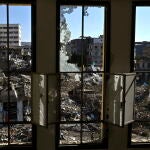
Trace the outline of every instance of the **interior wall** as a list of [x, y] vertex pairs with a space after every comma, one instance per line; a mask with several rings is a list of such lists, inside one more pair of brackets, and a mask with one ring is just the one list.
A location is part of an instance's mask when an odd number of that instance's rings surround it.
[[37, 36], [36, 40], [37, 46], [37, 60], [36, 64], [37, 72], [54, 73], [55, 73], [56, 64], [55, 60], [56, 56], [56, 18], [56, 0], [37, 0], [37, 24], [36, 22], [37, 30]]
[[[131, 37], [131, 17], [132, 7], [131, 5], [132, 1], [130, 0], [111, 0], [111, 42], [110, 40], [111, 48], [110, 47], [111, 55], [110, 57], [111, 59], [110, 65], [111, 65], [110, 71], [114, 73], [130, 72], [130, 61]], [[109, 147], [108, 145], [109, 150], [126, 150], [127, 148], [127, 137], [128, 129], [127, 127], [123, 128], [121, 128], [111, 125], [109, 125]]]
[[[37, 35], [36, 40], [37, 48], [36, 55], [37, 53], [36, 60], [36, 68], [37, 72], [51, 73], [55, 73], [56, 65], [55, 66], [56, 50], [56, 0], [37, 0], [37, 20], [36, 27], [37, 25], [36, 33]], [[47, 127], [49, 128], [43, 127], [37, 127], [37, 150], [55, 150], [55, 126], [53, 125], [51, 125]], [[53, 118], [55, 116], [48, 116]], [[49, 110], [53, 112], [55, 110]], [[53, 109], [52, 106], [51, 109]]]
[[[110, 67], [111, 72], [129, 72], [130, 68], [130, 61], [131, 39], [131, 32], [132, 10], [132, 0], [111, 0], [111, 33], [110, 52], [111, 58], [110, 62], [111, 68]], [[56, 67], [55, 63], [56, 53], [55, 55], [56, 49], [56, 0], [37, 0], [37, 24], [36, 22], [37, 27], [36, 31], [37, 31], [37, 68], [37, 72], [43, 72], [48, 73], [55, 72]], [[127, 127], [123, 128], [116, 127], [109, 124], [109, 139], [108, 150], [135, 150], [127, 147], [127, 139], [128, 129]], [[47, 128], [37, 127], [37, 150], [55, 150], [55, 127], [56, 126], [52, 125]], [[141, 148], [140, 150], [145, 150]]]

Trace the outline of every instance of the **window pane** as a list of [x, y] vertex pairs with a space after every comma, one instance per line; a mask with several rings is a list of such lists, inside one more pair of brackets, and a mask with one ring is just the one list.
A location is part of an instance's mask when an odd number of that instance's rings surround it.
[[[8, 82], [6, 74], [6, 70], [8, 69], [8, 64], [7, 60], [8, 54], [8, 50], [6, 44], [7, 46], [6, 40], [7, 42], [7, 30], [6, 28], [5, 30], [3, 25], [7, 23], [7, 16], [6, 11], [7, 13], [6, 6], [7, 5], [0, 5], [0, 101], [1, 99], [0, 106], [0, 122], [7, 122], [8, 120], [8, 108], [7, 110], [3, 103], [8, 101]], [[2, 131], [4, 131], [5, 127], [2, 126]], [[3, 138], [5, 137], [0, 137]]]
[[32, 125], [30, 124], [14, 124], [16, 125], [11, 125], [10, 130], [11, 137], [10, 138], [10, 143], [13, 144], [31, 144], [32, 140], [32, 131], [31, 133], [32, 129]]
[[10, 95], [10, 102], [11, 106], [15, 102], [14, 107], [10, 108], [10, 114], [12, 113], [16, 114], [14, 118], [10, 119], [12, 121], [31, 121], [31, 76], [27, 74], [12, 74], [10, 77], [10, 88], [11, 86]]
[[84, 62], [85, 70], [89, 69], [89, 67], [92, 66], [90, 69], [92, 69], [92, 71], [99, 70], [103, 70], [103, 50], [104, 26], [104, 7], [91, 7], [85, 6], [84, 9], [84, 40], [88, 41], [87, 42], [84, 46], [84, 54], [83, 58]]
[[150, 120], [150, 98], [149, 94], [150, 96], [149, 90], [150, 92], [149, 78], [150, 80], [150, 73], [137, 73], [136, 82], [136, 88], [135, 103], [135, 119], [142, 120]]
[[102, 98], [102, 85], [103, 87], [102, 78], [102, 74], [94, 73], [84, 73], [83, 76], [83, 84], [84, 82], [83, 89], [83, 120], [89, 120], [87, 121], [94, 120], [101, 120], [102, 104], [103, 103]]
[[[149, 27], [150, 23], [148, 18], [147, 20], [147, 15], [150, 11], [150, 7], [145, 7], [139, 6], [141, 7], [136, 7], [136, 16], [135, 33], [135, 46], [134, 53], [135, 65], [135, 69], [138, 70], [149, 70], [150, 66], [150, 56], [149, 52], [150, 46], [150, 38], [148, 33], [150, 33], [150, 29]], [[145, 14], [146, 14], [146, 15], [142, 15]]]
[[[3, 28], [5, 27], [2, 25], [7, 24], [7, 16], [6, 11], [7, 13], [6, 5], [0, 4], [0, 47], [3, 46], [7, 47], [6, 46], [7, 44], [6, 40], [7, 42], [7, 28]], [[3, 53], [4, 52], [1, 52], [1, 56]]]
[[9, 53], [10, 66], [10, 70], [23, 70], [27, 71], [31, 70], [31, 31], [31, 6], [10, 6], [9, 9], [9, 39], [10, 45], [9, 43], [10, 48]]
[[135, 68], [133, 68], [137, 71], [148, 70], [150, 69], [150, 53], [149, 55], [150, 47], [150, 42], [145, 41], [143, 42], [135, 42], [135, 53], [134, 57], [135, 61], [134, 60], [135, 64]]
[[63, 124], [61, 125], [60, 126], [60, 144], [80, 144], [80, 135], [81, 125], [79, 124]]
[[131, 141], [134, 143], [141, 143], [150, 142], [150, 122], [140, 122], [142, 123], [138, 122], [136, 122], [133, 124], [132, 131], [132, 136]]
[[8, 69], [8, 64], [7, 60], [8, 56], [8, 49], [4, 46], [0, 46], [0, 59], [1, 57], [0, 62], [0, 72], [3, 73], [7, 71]]
[[8, 56], [7, 41], [7, 28], [4, 28], [4, 24], [7, 24], [7, 16], [6, 11], [7, 13], [6, 5], [0, 5], [0, 59], [1, 57], [0, 62], [0, 68], [1, 72], [6, 71], [8, 68], [7, 58]]
[[5, 24], [7, 22], [7, 18], [6, 11], [7, 13], [6, 9], [6, 5], [2, 4], [0, 4], [0, 24]]
[[6, 125], [2, 125], [1, 123], [0, 128], [0, 145], [8, 145], [8, 126]]
[[82, 142], [85, 143], [101, 143], [103, 139], [103, 133], [102, 124], [93, 123], [89, 123], [87, 124], [83, 124], [82, 131], [82, 137], [83, 135]]
[[79, 121], [81, 118], [81, 109], [80, 111], [81, 103], [81, 74], [69, 73], [63, 73], [65, 74], [61, 74], [61, 120], [64, 121]]
[[0, 101], [1, 99], [0, 106], [0, 122], [7, 122], [8, 120], [8, 105], [7, 107], [8, 103], [7, 104], [8, 100], [8, 82], [7, 78], [4, 73], [0, 73], [0, 91], [1, 89], [0, 96]]
[[80, 36], [81, 36], [82, 20], [82, 7], [78, 6], [61, 6], [60, 9], [60, 63], [60, 71], [63, 72], [73, 72], [81, 70], [81, 60], [82, 48], [82, 44]]

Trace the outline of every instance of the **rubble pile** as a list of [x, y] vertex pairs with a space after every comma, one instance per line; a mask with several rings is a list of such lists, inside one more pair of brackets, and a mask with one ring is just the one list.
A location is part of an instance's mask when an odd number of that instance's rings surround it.
[[[10, 130], [10, 144], [30, 144], [32, 141], [32, 134], [31, 129], [32, 131], [32, 125], [28, 124], [20, 125], [22, 124], [17, 124], [15, 125], [11, 125]], [[1, 126], [0, 129], [0, 145], [7, 145], [8, 143], [8, 126]]]
[[[32, 60], [31, 53], [32, 52], [31, 47], [31, 42], [22, 42], [22, 43], [15, 41], [15, 44], [11, 42], [11, 44], [9, 44], [9, 50], [7, 43], [1, 45], [0, 48], [0, 57], [1, 55], [0, 64], [0, 124], [0, 145], [17, 144], [27, 144], [32, 142], [32, 126], [29, 124], [24, 124], [26, 121], [30, 122], [31, 120], [31, 75], [30, 77], [29, 72], [31, 73]], [[23, 122], [23, 124], [18, 124], [11, 125], [9, 124], [13, 122], [18, 123]], [[19, 33], [19, 32], [18, 30], [17, 33]], [[19, 37], [21, 36], [18, 34]]]
[[132, 142], [150, 142], [150, 123], [148, 122], [144, 122], [146, 123], [135, 123], [133, 124], [132, 133]]
[[[83, 74], [83, 88], [81, 85], [81, 75], [76, 73], [66, 73], [61, 75], [61, 120], [64, 121], [80, 121], [81, 119], [81, 103], [83, 103], [82, 112], [82, 120], [92, 121], [100, 119], [101, 106], [100, 106], [102, 102], [102, 78], [100, 74], [91, 74], [89, 73]], [[60, 126], [61, 131], [60, 134], [60, 143], [63, 144], [80, 144], [81, 142], [81, 135], [82, 137], [82, 141], [83, 143], [92, 142], [100, 142], [102, 138], [100, 133], [101, 129], [100, 124], [92, 124], [88, 124], [83, 126], [81, 132], [81, 124], [65, 124]], [[82, 136], [81, 134], [82, 131]]]
[[72, 119], [72, 121], [79, 120], [80, 118], [80, 105], [82, 105], [78, 102], [80, 101], [78, 96], [76, 95], [74, 98], [76, 98], [76, 100], [72, 99], [73, 97], [74, 96], [70, 96], [70, 94], [72, 95], [73, 94], [73, 90], [76, 88], [80, 87], [80, 81], [76, 81], [74, 80], [75, 74], [63, 74], [61, 77], [62, 82], [61, 83], [61, 116], [62, 121], [66, 121], [67, 120], [71, 121]]
[[0, 127], [0, 145], [7, 145], [8, 143], [8, 127], [6, 126], [2, 127], [4, 126], [2, 124]]
[[32, 129], [32, 125], [29, 124], [21, 125], [18, 124], [16, 125], [11, 126], [10, 133], [11, 131], [10, 143], [13, 144], [30, 144], [32, 141], [32, 131], [31, 133]]
[[[9, 79], [10, 81], [10, 88], [9, 92], [10, 96], [10, 102], [8, 106], [8, 78], [3, 72], [0, 77], [0, 86], [1, 90], [0, 97], [1, 100], [0, 105], [0, 122], [7, 122], [9, 118], [10, 123], [12, 121], [31, 121], [31, 78], [29, 75], [17, 74], [18, 75], [12, 74]], [[9, 131], [10, 133], [10, 143], [15, 144], [31, 143], [31, 136], [32, 132], [31, 129], [31, 125], [26, 124], [24, 125], [15, 125], [11, 126]], [[8, 144], [8, 126], [2, 125], [0, 127], [0, 145], [4, 145]], [[8, 107], [9, 105], [9, 109]], [[8, 115], [9, 113], [9, 117]]]
[[150, 119], [150, 115], [149, 110], [150, 112], [150, 107], [149, 103], [150, 105], [149, 101], [150, 103], [149, 98], [150, 100], [149, 94], [149, 90], [147, 86], [144, 86], [144, 84], [140, 86], [137, 86], [136, 88], [135, 103], [135, 108], [134, 106], [135, 112], [135, 118], [137, 119], [141, 119], [139, 120], [144, 119]]
[[81, 135], [82, 137], [82, 143], [96, 143], [101, 142], [103, 138], [102, 133], [102, 127], [101, 129], [100, 124], [91, 123], [87, 124], [83, 124], [82, 127], [82, 133], [81, 130], [81, 125], [79, 124], [67, 124], [61, 125], [60, 143], [61, 144], [80, 144], [81, 142]]
[[[146, 120], [150, 119], [150, 100], [149, 85], [145, 83], [144, 83], [140, 85], [137, 85], [136, 87], [135, 104], [134, 108], [135, 112], [135, 118], [138, 120]], [[140, 142], [138, 141], [145, 142], [150, 142], [150, 123], [148, 122], [144, 122], [142, 123], [135, 123], [133, 124], [132, 135], [132, 142]]]

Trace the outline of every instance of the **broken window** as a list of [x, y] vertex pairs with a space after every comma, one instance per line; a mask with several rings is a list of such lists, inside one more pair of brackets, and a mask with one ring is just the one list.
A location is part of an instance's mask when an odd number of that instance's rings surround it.
[[[108, 33], [104, 32], [107, 28], [106, 23], [107, 13], [107, 3], [96, 2], [94, 6], [89, 1], [84, 5], [79, 5], [75, 2], [70, 1], [70, 3], [60, 3], [60, 13], [59, 28], [60, 40], [58, 44], [59, 59], [59, 66], [58, 71], [60, 75], [60, 94], [60, 98], [59, 133], [59, 146], [68, 145], [79, 145], [94, 144], [103, 145], [106, 141], [105, 126], [106, 126], [103, 122], [103, 113], [104, 91], [104, 72], [106, 72], [106, 65], [104, 59], [104, 55], [106, 52], [106, 38], [101, 38]], [[104, 49], [101, 48], [102, 43], [104, 45]], [[95, 52], [99, 54], [98, 56], [95, 56]]]

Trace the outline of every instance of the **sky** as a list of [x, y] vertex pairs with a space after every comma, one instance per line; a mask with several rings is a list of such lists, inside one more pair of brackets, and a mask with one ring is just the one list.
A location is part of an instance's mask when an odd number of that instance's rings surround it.
[[[9, 15], [10, 23], [19, 24], [21, 25], [22, 39], [23, 42], [30, 42], [31, 40], [31, 7], [29, 6], [10, 6], [9, 9]], [[85, 16], [84, 19], [84, 36], [98, 37], [99, 35], [103, 34], [104, 28], [104, 7], [89, 7], [88, 10], [89, 16]], [[150, 41], [150, 21], [149, 17], [150, 13], [150, 7], [137, 7], [136, 10], [136, 16], [135, 35], [135, 41]], [[81, 36], [81, 16], [82, 10], [80, 6], [78, 8], [74, 9], [74, 11], [70, 14], [65, 14], [66, 19], [68, 24], [68, 27], [71, 32], [71, 39], [78, 38]], [[6, 23], [6, 6], [2, 5], [0, 5], [0, 24], [2, 23]]]
[[[104, 28], [104, 7], [89, 7], [88, 10], [89, 16], [85, 16], [84, 19], [84, 36], [98, 37], [99, 35], [103, 34]], [[144, 7], [138, 6], [136, 9], [136, 15], [135, 34], [135, 40], [136, 42], [141, 41], [150, 41], [150, 21], [149, 17], [150, 13], [150, 7]], [[75, 9], [74, 10], [71, 14], [65, 14], [66, 19], [67, 21], [68, 27], [71, 32], [71, 39], [78, 38], [81, 36], [81, 14], [82, 12], [81, 7], [79, 7]]]
[[[104, 7], [88, 7], [88, 9], [87, 11], [89, 15], [84, 17], [84, 36], [98, 37], [98, 36], [103, 34], [104, 28]], [[82, 8], [83, 7], [79, 6], [70, 14], [65, 14], [66, 22], [67, 20], [68, 27], [71, 32], [71, 39], [79, 38], [82, 34]]]
[[[22, 42], [31, 42], [31, 6], [15, 6], [11, 5], [10, 7], [9, 5], [9, 23], [12, 24], [20, 24], [21, 26], [21, 36]], [[0, 24], [5, 24], [7, 23], [6, 19], [7, 21], [6, 14], [6, 6], [2, 5], [0, 5]]]
[[135, 31], [135, 40], [136, 42], [143, 41], [150, 41], [150, 7], [137, 7], [136, 10], [136, 23], [135, 28], [136, 26]]

